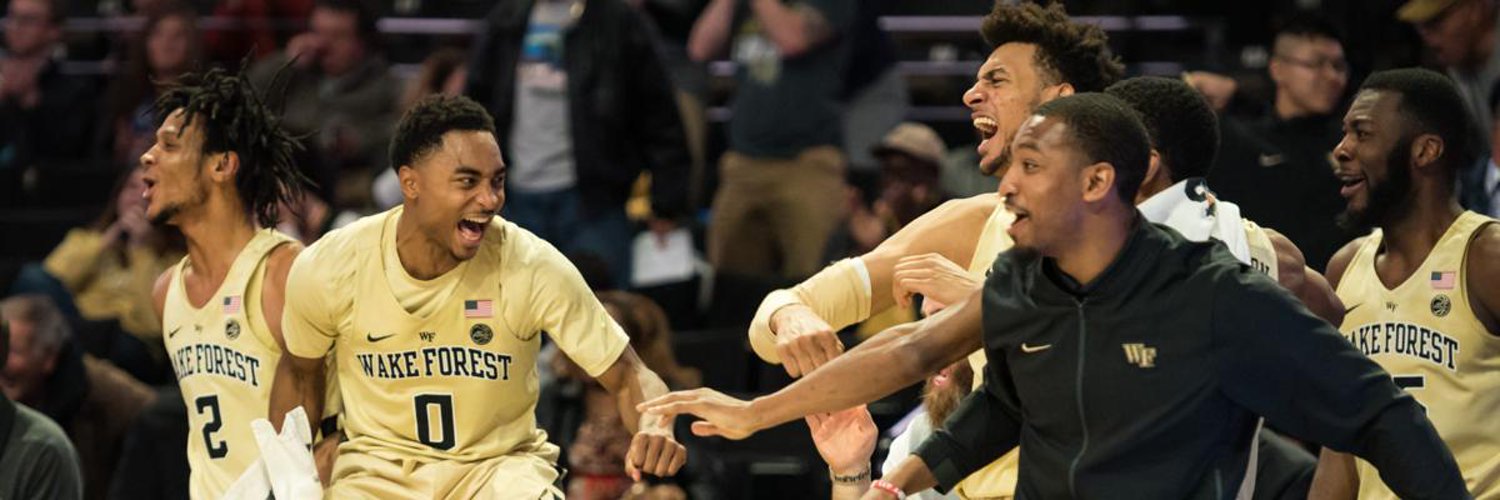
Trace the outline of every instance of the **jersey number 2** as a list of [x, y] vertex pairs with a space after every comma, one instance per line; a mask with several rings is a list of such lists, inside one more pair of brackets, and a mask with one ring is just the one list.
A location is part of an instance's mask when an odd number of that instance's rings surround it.
[[[414, 403], [418, 437], [419, 441], [436, 449], [447, 451], [455, 446], [453, 400], [452, 396], [447, 394], [423, 394], [415, 396]], [[430, 409], [434, 405], [437, 410], [437, 418], [442, 426], [439, 430], [441, 440], [434, 440], [430, 416]]]
[[204, 424], [202, 431], [205, 446], [211, 459], [218, 459], [227, 456], [229, 450], [226, 442], [221, 441], [215, 442], [213, 434], [219, 431], [223, 425], [219, 401], [217, 395], [198, 397], [195, 401], [197, 411], [200, 415], [211, 410], [210, 420]]

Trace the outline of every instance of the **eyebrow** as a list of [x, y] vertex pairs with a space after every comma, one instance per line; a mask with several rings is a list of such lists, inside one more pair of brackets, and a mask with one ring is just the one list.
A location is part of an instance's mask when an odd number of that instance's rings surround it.
[[459, 165], [455, 170], [455, 175], [466, 175], [483, 176], [483, 173], [481, 171], [474, 167], [466, 165]]
[[1027, 140], [1018, 142], [1011, 147], [1018, 150], [1023, 149], [1040, 152], [1040, 148], [1037, 141], [1031, 140]]

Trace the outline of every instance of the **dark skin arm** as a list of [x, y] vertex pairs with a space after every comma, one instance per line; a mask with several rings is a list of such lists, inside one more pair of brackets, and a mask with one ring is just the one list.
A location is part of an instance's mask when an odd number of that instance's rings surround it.
[[1328, 281], [1321, 275], [1306, 266], [1305, 257], [1298, 247], [1283, 235], [1270, 229], [1265, 229], [1267, 234], [1277, 254], [1278, 282], [1295, 296], [1314, 314], [1335, 326], [1341, 324], [1344, 313], [1343, 304]]
[[[1358, 479], [1352, 455], [1323, 448], [1320, 453], [1318, 463], [1309, 493], [1309, 498], [1316, 500], [1352, 500], [1356, 498], [1358, 490]], [[1342, 247], [1330, 260], [1326, 274], [1330, 288], [1336, 290], [1338, 284], [1365, 238], [1358, 238]]]
[[717, 435], [741, 440], [757, 431], [812, 414], [834, 412], [872, 401], [917, 382], [982, 347], [981, 324], [982, 291], [976, 289], [964, 300], [927, 319], [891, 328], [842, 355], [778, 392], [747, 402], [734, 399], [709, 389], [677, 392], [646, 402], [640, 406], [640, 410], [660, 413], [664, 418], [684, 414], [691, 414], [704, 419], [692, 425], [693, 433], [703, 436]]

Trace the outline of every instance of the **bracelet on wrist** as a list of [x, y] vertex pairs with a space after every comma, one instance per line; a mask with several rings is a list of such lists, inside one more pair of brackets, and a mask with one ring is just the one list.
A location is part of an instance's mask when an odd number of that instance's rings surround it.
[[872, 482], [871, 488], [877, 490], [884, 492], [893, 496], [899, 500], [905, 500], [907, 496], [905, 492], [901, 488], [883, 479]]
[[830, 466], [829, 473], [830, 478], [834, 483], [841, 484], [857, 484], [869, 480], [871, 476], [871, 470], [868, 466], [860, 473], [853, 475], [842, 476], [833, 471]]

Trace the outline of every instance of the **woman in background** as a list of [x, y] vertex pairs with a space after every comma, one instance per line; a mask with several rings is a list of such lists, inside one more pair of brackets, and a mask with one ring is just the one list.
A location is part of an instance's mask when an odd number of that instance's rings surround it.
[[179, 76], [201, 62], [201, 41], [196, 22], [196, 15], [188, 6], [172, 3], [165, 3], [149, 14], [141, 34], [132, 41], [121, 75], [113, 80], [108, 92], [106, 122], [112, 131], [111, 158], [116, 166], [127, 168], [136, 165], [139, 157], [153, 142], [156, 127], [150, 109], [160, 89], [175, 83]]

